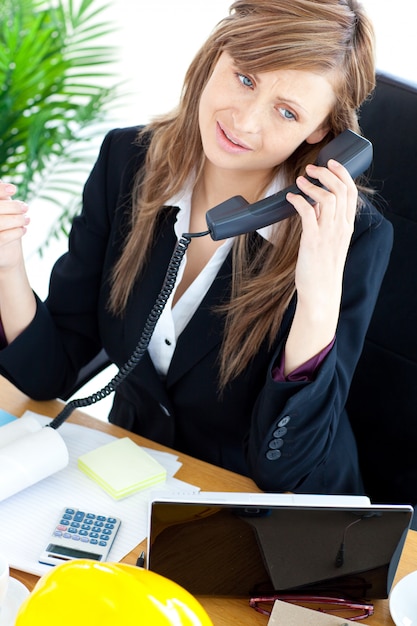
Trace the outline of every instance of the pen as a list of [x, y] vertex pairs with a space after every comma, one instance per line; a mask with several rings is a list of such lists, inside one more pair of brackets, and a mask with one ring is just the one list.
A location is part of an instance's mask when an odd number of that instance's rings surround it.
[[145, 563], [145, 553], [146, 552], [142, 551], [138, 558], [136, 562], [136, 566], [141, 567], [143, 568]]

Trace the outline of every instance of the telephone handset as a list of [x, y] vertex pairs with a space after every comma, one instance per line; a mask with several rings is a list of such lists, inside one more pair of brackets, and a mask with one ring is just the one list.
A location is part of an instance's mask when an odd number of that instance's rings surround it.
[[[301, 192], [297, 186], [294, 184], [281, 191], [250, 205], [242, 196], [235, 196], [209, 210], [206, 214], [206, 219], [210, 234], [213, 240], [220, 240], [257, 230], [291, 216], [295, 211], [294, 207], [285, 199], [289, 191], [303, 195], [310, 203], [314, 203], [310, 198]], [[320, 152], [316, 161], [316, 165], [325, 166], [331, 158], [343, 164], [353, 178], [357, 177], [367, 169], [371, 163], [373, 155], [372, 143], [365, 138], [348, 129], [343, 132], [328, 143]]]

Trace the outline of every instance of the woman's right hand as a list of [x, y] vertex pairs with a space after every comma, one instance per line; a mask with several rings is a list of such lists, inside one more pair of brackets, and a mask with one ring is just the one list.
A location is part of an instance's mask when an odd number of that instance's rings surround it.
[[6, 270], [22, 262], [23, 258], [21, 239], [25, 233], [29, 220], [27, 213], [28, 207], [24, 202], [12, 199], [18, 189], [13, 185], [0, 181], [0, 270]]
[[31, 322], [36, 312], [36, 300], [30, 285], [26, 271], [21, 241], [22, 237], [25, 233], [29, 219], [27, 215], [27, 206], [24, 202], [12, 199], [17, 190], [15, 186], [0, 181], [0, 317], [7, 343], [11, 343]]

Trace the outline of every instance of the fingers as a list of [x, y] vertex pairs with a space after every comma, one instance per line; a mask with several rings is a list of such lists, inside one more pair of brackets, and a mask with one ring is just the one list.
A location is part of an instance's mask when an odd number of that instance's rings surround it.
[[0, 200], [7, 200], [15, 194], [17, 190], [16, 186], [12, 184], [8, 183], [4, 183], [0, 180]]
[[[328, 217], [332, 218], [337, 217], [341, 219], [346, 219], [349, 223], [353, 223], [356, 212], [358, 194], [356, 185], [347, 170], [338, 162], [330, 160], [327, 167], [321, 167], [314, 165], [307, 165], [306, 172], [309, 177], [318, 181], [321, 186], [319, 186], [304, 176], [298, 177], [296, 183], [300, 190], [314, 201], [314, 213], [317, 219]], [[312, 214], [311, 205], [299, 194], [288, 194], [288, 199], [305, 219]]]
[[19, 238], [26, 232], [26, 228], [30, 221], [27, 215], [28, 205], [22, 201], [13, 199], [14, 194], [17, 192], [17, 188], [12, 184], [6, 183], [0, 181], [0, 243], [4, 244]]
[[311, 193], [315, 193], [313, 199], [322, 202], [327, 198], [326, 192], [329, 192], [335, 196], [337, 201], [345, 201], [347, 209], [353, 209], [353, 216], [356, 211], [357, 195], [358, 195], [357, 188], [352, 178], [348, 172], [341, 164], [334, 160], [329, 160], [328, 167], [320, 167], [313, 165], [307, 165], [307, 171], [308, 175], [318, 180], [323, 187], [318, 187], [316, 191], [310, 188]]

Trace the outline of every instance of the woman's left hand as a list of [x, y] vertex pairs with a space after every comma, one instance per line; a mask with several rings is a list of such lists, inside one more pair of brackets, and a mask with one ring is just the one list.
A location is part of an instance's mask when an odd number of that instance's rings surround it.
[[348, 250], [354, 227], [358, 195], [356, 185], [347, 171], [340, 163], [330, 160], [327, 167], [307, 166], [306, 171], [308, 176], [319, 181], [322, 187], [316, 185], [303, 176], [299, 177], [296, 182], [299, 189], [309, 196], [316, 203], [312, 205], [301, 195], [290, 193], [286, 196], [300, 215], [302, 222], [302, 232], [295, 274], [295, 284], [297, 292], [297, 305], [285, 349], [285, 374], [289, 373], [323, 350], [334, 338], [338, 322], [341, 302], [343, 274]]
[[349, 244], [353, 233], [358, 196], [357, 188], [349, 173], [340, 163], [330, 159], [327, 167], [308, 165], [306, 169], [308, 176], [319, 181], [322, 187], [316, 185], [302, 175], [296, 180], [297, 186], [316, 203], [312, 206], [302, 195], [288, 194], [287, 198], [294, 206], [302, 219], [302, 232], [296, 269], [295, 279], [298, 298], [314, 307], [321, 306], [328, 307], [333, 300], [339, 306], [341, 294], [343, 273]]

